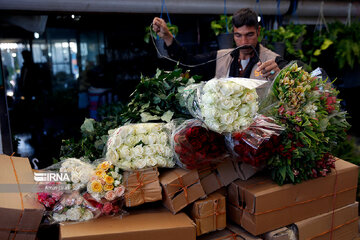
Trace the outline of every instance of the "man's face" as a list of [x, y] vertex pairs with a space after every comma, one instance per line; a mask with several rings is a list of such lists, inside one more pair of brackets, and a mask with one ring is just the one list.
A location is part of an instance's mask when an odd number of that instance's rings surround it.
[[[258, 36], [260, 32], [260, 25], [257, 30], [254, 26], [248, 26], [244, 25], [244, 26], [237, 28], [234, 25], [234, 40], [236, 44], [237, 47], [246, 45], [250, 45], [254, 47], [255, 48], [258, 42]], [[240, 49], [241, 53], [245, 54], [249, 54], [252, 53], [253, 49]]]

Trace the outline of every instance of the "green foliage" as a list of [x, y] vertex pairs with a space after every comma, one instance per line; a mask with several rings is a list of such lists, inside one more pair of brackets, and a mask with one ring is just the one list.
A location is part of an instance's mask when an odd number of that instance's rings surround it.
[[80, 128], [82, 135], [81, 139], [77, 140], [75, 138], [64, 140], [61, 147], [60, 156], [63, 158], [73, 157], [78, 158], [82, 157], [87, 160], [93, 161], [102, 157], [104, 153], [104, 148], [108, 138], [108, 131], [116, 128], [128, 122], [134, 123], [152, 121], [152, 120], [168, 122], [174, 117], [190, 118], [186, 111], [182, 102], [181, 94], [185, 87], [189, 84], [199, 81], [201, 77], [197, 76], [190, 77], [189, 72], [183, 73], [180, 68], [175, 68], [174, 71], [169, 72], [158, 70], [154, 77], [146, 77], [142, 76], [140, 82], [137, 86], [135, 91], [130, 96], [131, 101], [125, 106], [121, 102], [102, 107], [100, 113], [102, 121], [96, 121], [92, 119], [86, 119]]
[[[148, 43], [150, 42], [150, 36], [151, 36], [155, 39], [156, 39], [157, 35], [150, 27], [151, 26], [147, 26], [145, 29], [145, 33], [144, 40], [147, 44]], [[173, 24], [167, 23], [167, 26], [169, 30], [175, 38], [178, 33], [178, 26], [177, 26]]]
[[215, 20], [211, 22], [211, 27], [217, 37], [220, 34], [225, 33], [229, 33], [233, 32], [232, 17], [232, 16], [221, 15], [219, 20]]
[[272, 89], [273, 95], [279, 100], [272, 108], [272, 115], [277, 119], [279, 124], [283, 125], [286, 129], [281, 137], [281, 142], [278, 151], [273, 158], [268, 161], [268, 166], [272, 174], [272, 178], [279, 184], [290, 183], [298, 183], [316, 177], [325, 176], [332, 166], [333, 162], [329, 156], [329, 154], [335, 155], [339, 143], [343, 142], [346, 138], [346, 131], [350, 126], [346, 120], [346, 113], [341, 111], [340, 106], [340, 100], [336, 98], [338, 91], [325, 81], [311, 76], [295, 64], [291, 64], [279, 73], [275, 79]]
[[264, 36], [268, 41], [269, 43], [268, 47], [271, 49], [275, 49], [274, 48], [272, 44], [276, 42], [280, 42], [284, 43], [286, 47], [286, 51], [290, 56], [294, 58], [301, 59], [305, 56], [304, 55], [301, 49], [297, 47], [302, 40], [304, 36], [306, 33], [306, 25], [297, 25], [291, 24], [284, 27], [279, 27], [278, 29], [274, 30], [265, 31]]
[[127, 109], [121, 115], [123, 122], [145, 122], [155, 120], [169, 121], [173, 118], [185, 117], [185, 118], [189, 117], [185, 109], [179, 101], [181, 100], [181, 91], [188, 85], [200, 80], [200, 76], [194, 76], [190, 78], [189, 72], [183, 73], [180, 68], [175, 68], [173, 72], [168, 72], [158, 69], [154, 77], [151, 78], [142, 76], [140, 82], [137, 86], [135, 91], [131, 95], [131, 100], [127, 106]]

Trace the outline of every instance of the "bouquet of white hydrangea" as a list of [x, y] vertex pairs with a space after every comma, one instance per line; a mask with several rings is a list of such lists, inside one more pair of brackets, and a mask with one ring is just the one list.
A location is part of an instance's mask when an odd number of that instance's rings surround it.
[[176, 164], [173, 159], [173, 153], [170, 146], [168, 134], [165, 130], [165, 124], [159, 123], [141, 123], [139, 124], [131, 124], [123, 126], [109, 132], [109, 139], [107, 143], [107, 148], [106, 159], [121, 169], [126, 170], [131, 170], [140, 169], [157, 166], [160, 167], [172, 167]]
[[239, 78], [227, 78], [225, 79], [213, 79], [205, 83], [191, 85], [184, 90], [183, 95], [189, 112], [195, 117], [203, 120], [206, 125], [212, 130], [220, 133], [238, 131], [244, 129], [252, 123], [254, 117], [258, 110], [258, 96], [255, 89], [262, 86], [267, 82], [259, 80]]

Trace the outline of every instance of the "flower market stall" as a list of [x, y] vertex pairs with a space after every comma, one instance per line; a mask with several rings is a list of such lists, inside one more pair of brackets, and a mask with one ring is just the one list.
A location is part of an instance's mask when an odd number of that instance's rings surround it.
[[[68, 174], [69, 178], [63, 181], [45, 178], [37, 184], [38, 192], [19, 195], [5, 194], [6, 199], [13, 197], [17, 201], [11, 209], [8, 201], [0, 201], [0, 210], [4, 213], [27, 213], [27, 209], [44, 214], [43, 224], [60, 224], [60, 239], [264, 239], [270, 240], [317, 239], [354, 239], [357, 235], [357, 208], [356, 196], [358, 173], [358, 167], [333, 155], [335, 148], [345, 139], [347, 130], [350, 126], [346, 120], [346, 113], [341, 110], [337, 91], [327, 79], [321, 78], [321, 68], [309, 74], [293, 61], [277, 75], [269, 88], [264, 89], [264, 81], [236, 78], [218, 79], [202, 82], [179, 69], [169, 72], [158, 70], [153, 78], [143, 77], [132, 96], [130, 103], [114, 116], [109, 116], [98, 122], [87, 118], [81, 128], [83, 137], [80, 143], [65, 141], [62, 149], [63, 159], [51, 167], [41, 170], [41, 174]], [[33, 178], [25, 179], [18, 173], [31, 172], [30, 167], [20, 167], [12, 157], [3, 155], [5, 166], [0, 169], [1, 182], [10, 179], [13, 184], [34, 183]], [[22, 226], [28, 219], [21, 216], [10, 221], [6, 228], [0, 230], [0, 234], [28, 234], [28, 239], [34, 239], [33, 231], [40, 225], [40, 219], [29, 228]], [[30, 203], [23, 207], [24, 200]]]

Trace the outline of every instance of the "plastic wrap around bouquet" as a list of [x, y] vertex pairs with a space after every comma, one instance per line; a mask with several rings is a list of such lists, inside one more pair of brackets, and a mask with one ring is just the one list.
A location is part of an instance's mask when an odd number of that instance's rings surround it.
[[324, 176], [329, 173], [334, 165], [334, 161], [329, 153], [334, 152], [340, 143], [346, 139], [346, 131], [350, 126], [346, 120], [346, 112], [342, 111], [340, 107], [340, 100], [337, 98], [338, 92], [326, 78], [326, 75], [323, 70], [318, 69], [311, 73], [306, 72], [305, 70], [298, 66], [296, 62], [292, 62], [281, 70], [275, 78], [269, 92], [267, 101], [263, 101], [268, 104], [259, 112], [267, 112], [277, 120], [277, 122], [286, 128], [280, 139], [279, 151], [268, 161], [267, 166], [272, 171], [272, 178], [279, 184], [290, 182], [296, 183], [313, 178]]
[[94, 173], [90, 178], [87, 187], [87, 191], [95, 200], [99, 202], [103, 200], [106, 201], [112, 201], [123, 196], [125, 191], [125, 187], [121, 184], [122, 182], [122, 175], [120, 169], [108, 161], [104, 161], [99, 163], [98, 163]]
[[[73, 158], [68, 158], [46, 168], [35, 174], [35, 178], [39, 173], [39, 180], [44, 180], [39, 182], [39, 186], [40, 192], [44, 191], [55, 192], [56, 196], [58, 191], [65, 191], [80, 190], [86, 187], [91, 175], [94, 174], [95, 167], [90, 163], [83, 161], [79, 159]], [[58, 181], [54, 182], [49, 180], [52, 179], [45, 177], [48, 176], [43, 173], [60, 173]], [[50, 195], [53, 193], [49, 193]]]
[[50, 223], [59, 223], [69, 221], [78, 222], [90, 220], [96, 218], [100, 216], [101, 212], [100, 210], [93, 206], [77, 191], [73, 191], [72, 193], [68, 194], [64, 194], [59, 202], [54, 206], [53, 210], [49, 213], [49, 217]]
[[120, 127], [114, 130], [110, 134], [107, 144], [107, 148], [106, 159], [121, 169], [126, 170], [131, 170], [142, 169], [150, 167], [172, 167], [176, 164], [173, 158], [173, 151], [171, 150], [169, 138], [170, 133], [167, 129], [166, 125], [161, 123], [140, 123], [138, 124], [131, 124]]
[[277, 151], [280, 140], [279, 136], [285, 129], [285, 128], [277, 124], [274, 119], [259, 114], [254, 118], [254, 122], [247, 128], [242, 131], [234, 132], [226, 136], [226, 141], [228, 148], [236, 160], [249, 164], [256, 167], [264, 167], [268, 159]]
[[216, 132], [209, 130], [203, 122], [197, 119], [191, 119], [183, 122], [173, 131], [171, 141], [172, 139], [172, 145], [175, 152], [176, 164], [183, 168], [190, 169], [195, 169], [209, 165], [218, 163], [225, 159], [227, 155], [226, 153], [225, 138], [224, 136]]
[[268, 82], [260, 80], [240, 78], [225, 78], [223, 79], [213, 79], [205, 83], [195, 84], [189, 86], [184, 90], [183, 95], [184, 100], [189, 111], [193, 117], [198, 118], [204, 121], [208, 128], [218, 133], [231, 132], [244, 129], [249, 126], [258, 110], [258, 95], [256, 91], [257, 88], [261, 88]]

